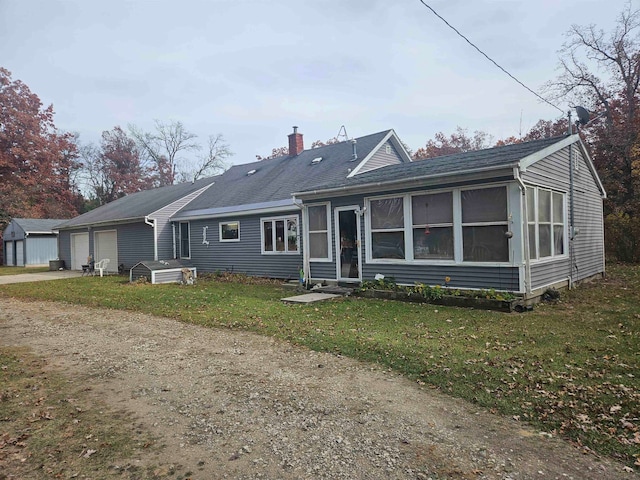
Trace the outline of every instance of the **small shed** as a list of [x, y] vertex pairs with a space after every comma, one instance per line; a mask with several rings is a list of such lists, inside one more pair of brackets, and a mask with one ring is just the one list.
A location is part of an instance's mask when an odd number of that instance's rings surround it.
[[194, 280], [196, 277], [196, 267], [177, 260], [164, 260], [156, 261], [151, 260], [147, 261], [142, 261], [134, 265], [130, 270], [130, 282], [143, 277], [153, 284], [170, 283], [181, 283], [183, 280], [183, 269], [188, 269], [191, 273]]
[[45, 266], [58, 259], [58, 232], [53, 228], [67, 220], [61, 219], [40, 219], [14, 218], [5, 229], [3, 233], [3, 252], [4, 264], [8, 266]]

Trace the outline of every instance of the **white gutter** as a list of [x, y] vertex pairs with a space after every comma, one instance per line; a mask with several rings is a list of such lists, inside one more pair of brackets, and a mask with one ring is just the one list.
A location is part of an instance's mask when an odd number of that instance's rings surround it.
[[172, 238], [173, 254], [173, 258], [176, 259], [177, 257], [176, 237], [176, 229], [175, 224], [176, 223], [172, 222]]
[[514, 177], [517, 182], [522, 193], [523, 203], [523, 222], [524, 226], [523, 231], [523, 238], [525, 262], [524, 261], [525, 269], [525, 293], [529, 295], [532, 291], [531, 286], [531, 276], [530, 253], [529, 243], [528, 220], [528, 205], [526, 191], [526, 187], [520, 175], [520, 168], [514, 168]]
[[145, 216], [144, 219], [145, 224], [149, 225], [153, 228], [154, 242], [154, 260], [158, 262], [158, 241], [157, 236], [156, 219], [151, 219], [147, 216]]

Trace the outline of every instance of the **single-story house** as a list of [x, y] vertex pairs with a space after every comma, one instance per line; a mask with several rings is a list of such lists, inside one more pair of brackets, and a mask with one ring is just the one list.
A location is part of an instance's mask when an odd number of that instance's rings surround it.
[[499, 290], [534, 296], [548, 288], [569, 284], [604, 273], [603, 200], [606, 194], [579, 135], [569, 135], [412, 162], [402, 143], [392, 129], [352, 140], [305, 150], [302, 135], [295, 130], [289, 137], [289, 155], [230, 168], [208, 189], [170, 217], [176, 232], [176, 257], [189, 260], [200, 272], [226, 270], [282, 278], [297, 278], [301, 274], [310, 282], [358, 283], [382, 274], [404, 284], [448, 285], [453, 288]]
[[66, 220], [62, 219], [44, 219], [14, 218], [3, 232], [3, 254], [4, 264], [8, 266], [43, 266], [48, 265], [50, 260], [58, 260], [57, 232], [55, 226]]
[[221, 175], [189, 185], [166, 187], [130, 195], [60, 225], [60, 257], [78, 269], [89, 253], [97, 260], [108, 255], [113, 266], [123, 262], [128, 268], [144, 260], [178, 260], [187, 262], [201, 273], [228, 270], [258, 276], [297, 279], [302, 275], [307, 282], [356, 283], [384, 275], [401, 284], [445, 285], [462, 289], [495, 289], [535, 297], [547, 288], [568, 285], [604, 273], [603, 204], [605, 192], [586, 149], [578, 135], [568, 135], [413, 162], [393, 129], [316, 148], [304, 149], [303, 137], [296, 127], [289, 137], [289, 155], [232, 167]]
[[121, 265], [126, 270], [143, 260], [175, 259], [173, 226], [168, 218], [216, 182], [217, 176], [192, 182], [157, 188], [128, 195], [67, 221], [58, 222], [59, 238], [59, 256], [69, 269], [82, 270], [82, 265], [87, 264], [90, 257], [96, 262], [109, 258], [108, 271], [116, 273]]

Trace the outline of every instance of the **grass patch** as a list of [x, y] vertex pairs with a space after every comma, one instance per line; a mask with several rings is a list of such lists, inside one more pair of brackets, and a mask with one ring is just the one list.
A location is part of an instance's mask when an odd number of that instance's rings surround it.
[[563, 436], [585, 449], [609, 456], [636, 468], [640, 468], [640, 360], [640, 268], [636, 266], [611, 265], [606, 280], [585, 285], [563, 294], [557, 303], [540, 305], [526, 314], [510, 314], [390, 301], [352, 298], [307, 305], [283, 304], [279, 298], [291, 294], [268, 282], [246, 285], [239, 278], [234, 281], [220, 281], [213, 276], [198, 281], [195, 286], [130, 284], [122, 277], [94, 277], [0, 286], [0, 295], [51, 300], [152, 313], [200, 325], [247, 330], [273, 336], [320, 351], [327, 351], [377, 363], [400, 372], [419, 383], [465, 399], [491, 410], [523, 420], [542, 430]]
[[27, 267], [5, 266], [0, 266], [0, 276], [9, 275], [15, 275], [27, 273], [39, 273], [49, 271], [49, 268], [45, 266], [41, 267]]

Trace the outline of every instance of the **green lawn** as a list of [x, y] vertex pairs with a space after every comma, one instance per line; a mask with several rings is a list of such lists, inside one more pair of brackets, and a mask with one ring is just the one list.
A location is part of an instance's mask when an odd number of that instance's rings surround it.
[[316, 350], [327, 351], [377, 363], [401, 372], [421, 385], [433, 387], [500, 413], [518, 418], [542, 430], [560, 435], [585, 448], [617, 459], [640, 469], [640, 267], [610, 265], [607, 280], [587, 284], [564, 294], [558, 303], [538, 305], [532, 312], [513, 314], [358, 298], [353, 297], [308, 305], [283, 304], [279, 299], [292, 293], [267, 282], [243, 283], [201, 279], [196, 286], [131, 284], [122, 276], [96, 277], [0, 286], [0, 295], [50, 300], [148, 312], [206, 326], [247, 330], [278, 337]]
[[45, 266], [43, 267], [18, 267], [0, 266], [0, 276], [7, 275], [14, 275], [28, 273], [39, 273], [44, 272], [49, 270], [49, 268]]

